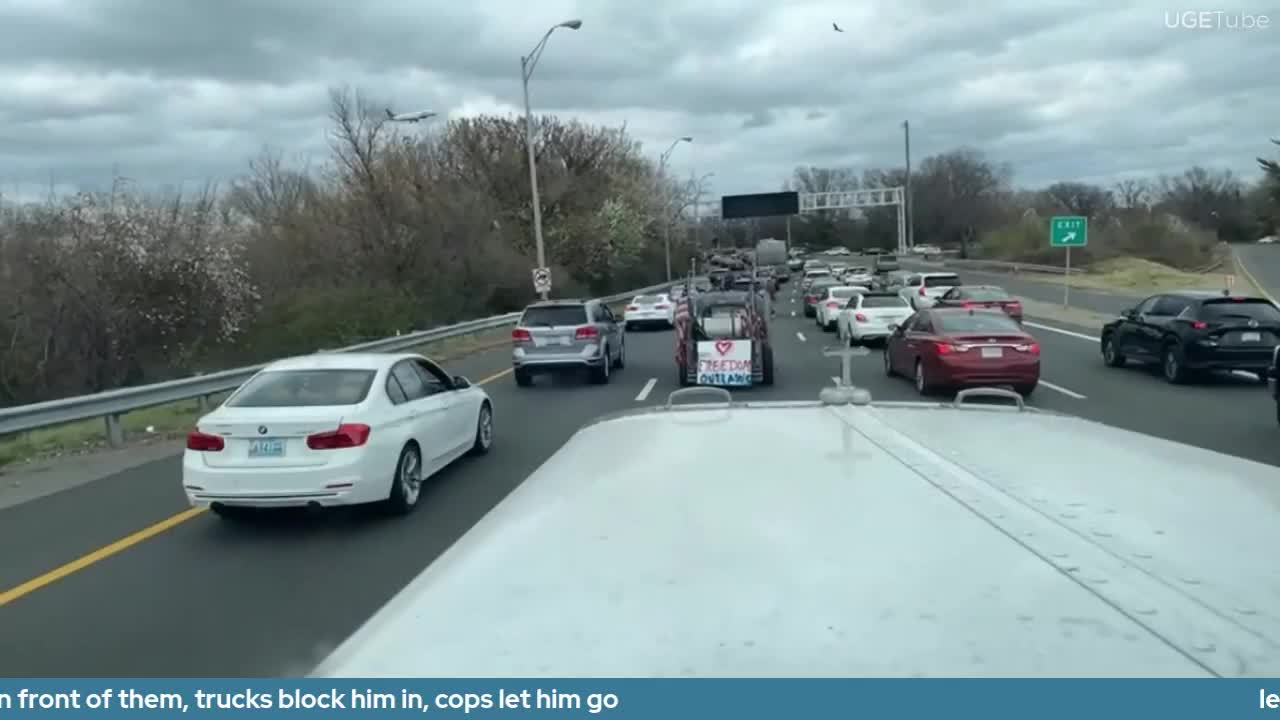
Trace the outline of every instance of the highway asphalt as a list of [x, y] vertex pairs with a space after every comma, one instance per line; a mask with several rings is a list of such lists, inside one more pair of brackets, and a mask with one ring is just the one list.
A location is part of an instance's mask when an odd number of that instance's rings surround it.
[[1240, 261], [1251, 276], [1254, 282], [1263, 286], [1273, 299], [1280, 299], [1280, 244], [1255, 244], [1237, 244], [1234, 249]]
[[[605, 413], [662, 402], [676, 386], [670, 331], [628, 332], [627, 369], [616, 372], [610, 385], [597, 386], [570, 379], [518, 389], [508, 372], [509, 352], [503, 348], [454, 362], [449, 369], [484, 383], [496, 403], [497, 445], [490, 455], [461, 462], [431, 481], [415, 514], [390, 519], [362, 509], [321, 513], [274, 513], [247, 526], [230, 525], [207, 513], [196, 514], [99, 561], [79, 561], [64, 576], [0, 606], [0, 677], [52, 676], [272, 676], [304, 674], [556, 450], [580, 427]], [[1043, 347], [1042, 383], [1031, 404], [1280, 466], [1280, 450], [1271, 399], [1258, 383], [1229, 376], [1203, 385], [1169, 386], [1150, 371], [1104, 367], [1094, 336], [1028, 317]], [[172, 457], [0, 511], [0, 594], [187, 509], [179, 484], [179, 458]], [[735, 394], [758, 399], [812, 399], [839, 374], [839, 361], [820, 354], [835, 339], [801, 316], [793, 287], [785, 287], [774, 329], [777, 384]], [[854, 381], [882, 401], [919, 399], [908, 380], [885, 378], [878, 349], [855, 361]], [[1025, 289], [1010, 278], [999, 282], [1017, 294]], [[1057, 289], [1034, 286], [1042, 299]], [[1151, 477], [1152, 492], [1160, 491], [1160, 478]]]

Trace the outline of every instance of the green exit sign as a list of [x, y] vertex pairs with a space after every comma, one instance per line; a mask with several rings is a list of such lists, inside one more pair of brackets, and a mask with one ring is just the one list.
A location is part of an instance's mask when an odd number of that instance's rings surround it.
[[1087, 245], [1088, 227], [1087, 217], [1077, 216], [1055, 216], [1050, 219], [1050, 245], [1054, 247], [1081, 247]]

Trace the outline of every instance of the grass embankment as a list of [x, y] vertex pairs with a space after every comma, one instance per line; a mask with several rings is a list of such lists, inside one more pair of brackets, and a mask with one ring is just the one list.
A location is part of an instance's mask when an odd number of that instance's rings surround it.
[[[20, 463], [49, 459], [70, 454], [83, 454], [107, 447], [104, 420], [98, 418], [41, 429], [0, 439], [0, 469]], [[126, 444], [147, 443], [181, 438], [190, 430], [202, 413], [197, 399], [191, 399], [140, 410], [122, 416], [121, 421]], [[510, 328], [502, 328], [431, 343], [412, 349], [439, 362], [447, 362], [475, 353], [501, 346], [510, 342]], [[209, 407], [215, 407], [227, 397], [225, 393], [210, 398]]]
[[[1158, 263], [1138, 258], [1117, 258], [1097, 263], [1090, 267], [1088, 273], [1070, 276], [1071, 287], [1106, 290], [1129, 295], [1139, 296], [1174, 290], [1221, 290], [1226, 287], [1226, 276], [1232, 272], [1229, 264], [1214, 272], [1204, 273], [1186, 272]], [[1246, 278], [1236, 274], [1234, 287], [1243, 292], [1254, 292]], [[1036, 279], [1056, 284], [1063, 284], [1068, 280], [1064, 276], [1038, 275]]]

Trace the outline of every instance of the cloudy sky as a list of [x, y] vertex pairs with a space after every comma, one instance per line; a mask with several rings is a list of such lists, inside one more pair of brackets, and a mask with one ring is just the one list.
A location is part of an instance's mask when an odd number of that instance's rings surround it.
[[[803, 2], [788, 0], [615, 1], [271, 0], [0, 0], [0, 187], [9, 195], [103, 185], [115, 172], [153, 186], [229, 179], [244, 170], [248, 158], [267, 145], [313, 165], [326, 161], [326, 95], [328, 87], [350, 85], [401, 110], [432, 109], [452, 116], [515, 112], [521, 105], [519, 60], [554, 23], [580, 17], [581, 30], [556, 30], [530, 84], [534, 110], [627, 126], [656, 158], [676, 136], [695, 137], [672, 154], [671, 169], [681, 174], [714, 172], [713, 189], [723, 193], [774, 191], [797, 164], [868, 167], [901, 163], [903, 119], [911, 121], [914, 158], [968, 144], [1012, 165], [1020, 185], [1062, 180], [1096, 181], [1179, 170], [1192, 164], [1229, 167], [1253, 179], [1258, 154], [1275, 154], [1267, 138], [1280, 136], [1280, 0], [1260, 0], [1242, 5], [1056, 0], [961, 3], [944, 0]], [[1184, 18], [1185, 11], [1226, 11]]]

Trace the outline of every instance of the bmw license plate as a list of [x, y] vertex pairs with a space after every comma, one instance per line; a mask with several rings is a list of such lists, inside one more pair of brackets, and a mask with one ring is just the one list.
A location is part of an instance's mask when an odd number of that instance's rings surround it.
[[285, 440], [280, 438], [263, 438], [250, 440], [249, 455], [250, 458], [264, 458], [283, 457], [285, 449]]
[[1002, 358], [1002, 347], [983, 347], [981, 350], [981, 358]]
[[1259, 332], [1243, 332], [1241, 335], [1242, 342], [1260, 342], [1261, 336]]

